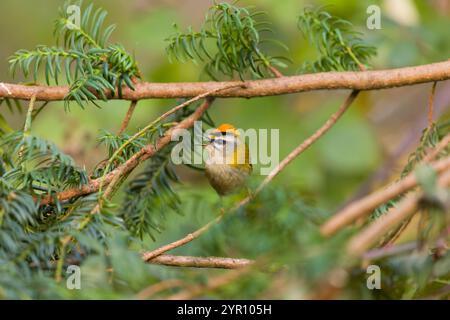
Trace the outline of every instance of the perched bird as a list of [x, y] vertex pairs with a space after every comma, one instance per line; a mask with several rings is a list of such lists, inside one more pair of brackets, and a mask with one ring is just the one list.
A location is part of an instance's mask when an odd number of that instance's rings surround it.
[[252, 164], [250, 163], [249, 150], [248, 146], [235, 127], [229, 124], [222, 124], [211, 133], [208, 137], [208, 142], [205, 146], [207, 153], [207, 158], [205, 162], [205, 169], [206, 175], [211, 185], [221, 197], [222, 196], [238, 192], [246, 186], [246, 182], [252, 171]]

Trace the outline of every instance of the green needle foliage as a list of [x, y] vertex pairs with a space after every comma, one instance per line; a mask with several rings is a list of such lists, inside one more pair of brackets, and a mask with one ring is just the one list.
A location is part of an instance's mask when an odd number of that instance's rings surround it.
[[314, 10], [309, 8], [305, 8], [303, 13], [299, 16], [298, 23], [298, 27], [306, 38], [315, 46], [319, 54], [319, 58], [313, 62], [307, 62], [302, 66], [303, 71], [309, 71], [316, 72], [337, 70], [335, 71], [358, 71], [367, 67], [369, 59], [376, 54], [376, 48], [372, 46], [365, 44], [362, 38], [362, 34], [354, 30], [353, 26], [349, 21], [333, 16], [329, 13], [318, 8]]
[[177, 60], [183, 62], [191, 59], [195, 64], [199, 61], [205, 63], [204, 70], [211, 78], [216, 79], [220, 73], [232, 78], [236, 72], [242, 80], [247, 72], [254, 77], [260, 78], [270, 74], [269, 67], [286, 67], [285, 63], [288, 59], [280, 56], [276, 57], [270, 55], [263, 51], [262, 46], [268, 42], [287, 49], [282, 43], [264, 36], [264, 33], [271, 32], [269, 22], [258, 18], [266, 16], [264, 12], [255, 11], [224, 2], [220, 3], [215, 2], [208, 12], [200, 31], [196, 32], [190, 26], [186, 33], [182, 33], [175, 24], [176, 33], [167, 39], [169, 43], [166, 49], [170, 61]]
[[[75, 100], [82, 108], [88, 102], [94, 103], [99, 98], [106, 102], [107, 98], [106, 92], [110, 91], [112, 96], [122, 96], [122, 87], [126, 86], [134, 90], [133, 80], [141, 76], [135, 60], [121, 44], [109, 44], [109, 39], [115, 28], [115, 24], [104, 27], [104, 22], [107, 15], [106, 11], [100, 8], [94, 11], [93, 3], [83, 9], [80, 25], [76, 25], [71, 19], [68, 8], [72, 3], [67, 1], [60, 11], [60, 18], [55, 21], [54, 32], [58, 46], [51, 47], [44, 45], [39, 45], [33, 50], [18, 50], [9, 60], [11, 72], [15, 75], [16, 69], [21, 69], [25, 77], [32, 75], [35, 82], [37, 82], [40, 68], [44, 68], [45, 80], [49, 86], [52, 82], [58, 84], [63, 73], [70, 90], [65, 99], [67, 108], [70, 101]], [[81, 8], [82, 0], [74, 3]]]

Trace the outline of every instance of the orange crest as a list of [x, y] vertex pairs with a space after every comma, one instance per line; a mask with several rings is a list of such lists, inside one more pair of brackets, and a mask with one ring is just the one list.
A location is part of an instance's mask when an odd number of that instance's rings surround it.
[[229, 132], [234, 134], [237, 135], [239, 134], [238, 131], [233, 125], [225, 123], [226, 124], [221, 124], [220, 126], [216, 128], [216, 132], [217, 131], [221, 133], [225, 133]]

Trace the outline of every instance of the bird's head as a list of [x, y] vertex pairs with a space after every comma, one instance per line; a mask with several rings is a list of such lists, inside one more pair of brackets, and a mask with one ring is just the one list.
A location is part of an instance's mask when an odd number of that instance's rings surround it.
[[247, 163], [248, 161], [248, 149], [239, 132], [232, 124], [222, 124], [212, 131], [207, 137], [208, 141], [206, 148], [210, 157], [215, 158], [215, 162], [221, 159], [227, 163], [240, 163], [238, 162]]
[[222, 149], [227, 146], [232, 144], [236, 144], [239, 139], [240, 134], [238, 130], [234, 126], [230, 124], [222, 124], [214, 129], [207, 137], [208, 141], [208, 145], [213, 145], [217, 149]]

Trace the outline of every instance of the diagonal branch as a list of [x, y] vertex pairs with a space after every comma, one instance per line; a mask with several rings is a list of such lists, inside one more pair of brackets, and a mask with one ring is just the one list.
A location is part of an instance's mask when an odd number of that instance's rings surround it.
[[[259, 186], [253, 194], [245, 198], [232, 208], [229, 212], [234, 212], [248, 203], [260, 193], [264, 187], [268, 184], [291, 162], [316, 141], [332, 127], [350, 106], [357, 96], [360, 91], [352, 91], [340, 108], [328, 119], [324, 125], [292, 151], [276, 168], [272, 170]], [[148, 261], [168, 251], [188, 243], [197, 238], [207, 231], [214, 225], [221, 221], [225, 213], [223, 210], [220, 215], [199, 229], [176, 241], [146, 253], [142, 256], [144, 260]]]
[[[300, 92], [325, 89], [329, 90], [334, 89], [369, 90], [383, 89], [446, 80], [450, 79], [450, 61], [444, 61], [435, 63], [417, 66], [383, 70], [350, 72], [329, 72], [280, 77], [269, 79], [246, 81], [247, 87], [231, 91], [217, 92], [214, 97], [255, 97], [279, 95]], [[178, 98], [193, 97], [201, 94], [236, 82], [213, 82], [166, 83], [152, 83], [144, 82], [135, 84], [135, 90], [123, 88], [123, 99], [130, 100], [138, 100], [156, 98]], [[43, 100], [48, 101], [63, 100], [69, 91], [68, 86], [32, 86], [4, 83], [0, 82], [0, 97], [22, 99], [29, 100], [35, 93], [37, 101]]]
[[135, 101], [134, 99], [131, 103], [123, 121], [119, 130], [117, 133], [118, 136], [122, 134], [126, 129], [128, 125], [133, 113], [136, 107], [137, 103], [136, 99]]

